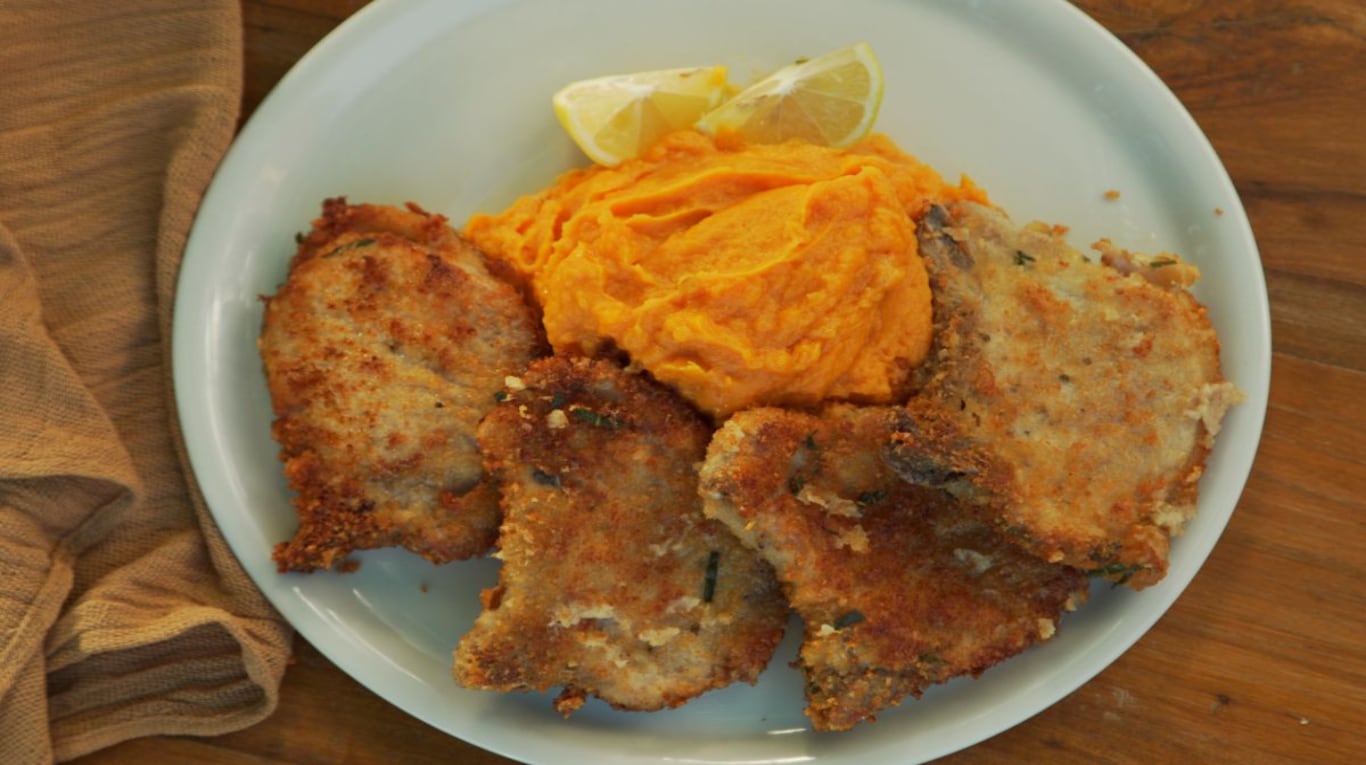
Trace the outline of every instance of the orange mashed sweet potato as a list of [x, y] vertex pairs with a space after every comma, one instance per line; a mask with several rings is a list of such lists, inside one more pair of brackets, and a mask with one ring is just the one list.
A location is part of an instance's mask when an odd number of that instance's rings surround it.
[[489, 255], [502, 260], [527, 282], [542, 309], [547, 336], [558, 352], [594, 353], [612, 345], [708, 413], [720, 416], [754, 405], [810, 405], [830, 398], [882, 404], [903, 395], [910, 371], [926, 357], [932, 336], [932, 307], [927, 275], [917, 249], [914, 224], [931, 202], [968, 198], [985, 201], [985, 195], [965, 178], [956, 187], [879, 135], [844, 151], [797, 142], [772, 145], [718, 145], [694, 131], [671, 134], [641, 157], [611, 168], [597, 167], [567, 172], [549, 189], [524, 197], [497, 215], [475, 215], [464, 233]]

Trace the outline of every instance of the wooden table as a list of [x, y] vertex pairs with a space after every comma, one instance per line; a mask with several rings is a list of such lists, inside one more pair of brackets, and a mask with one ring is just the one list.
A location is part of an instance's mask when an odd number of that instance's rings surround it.
[[[1172, 87], [1210, 138], [1236, 183], [1257, 234], [1269, 285], [1275, 336], [1271, 403], [1259, 457], [1232, 523], [1201, 573], [1168, 614], [1132, 650], [1083, 688], [1022, 725], [941, 762], [957, 765], [1006, 762], [1093, 763], [1349, 763], [1366, 756], [1366, 6], [1356, 0], [1079, 0], [1077, 4], [1127, 43]], [[163, 738], [130, 742], [82, 760], [87, 765], [159, 761], [235, 765], [274, 763], [501, 763], [508, 762], [419, 723], [364, 689], [299, 640], [296, 664], [287, 672], [277, 713], [251, 729], [209, 740]], [[357, 0], [244, 0], [246, 55], [245, 116], [305, 51], [364, 2]]]

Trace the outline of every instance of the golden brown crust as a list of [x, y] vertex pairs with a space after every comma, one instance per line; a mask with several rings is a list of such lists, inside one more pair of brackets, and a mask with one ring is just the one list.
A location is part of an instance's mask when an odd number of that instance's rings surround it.
[[1184, 287], [1195, 281], [1196, 269], [1170, 254], [1146, 259], [1101, 242], [1105, 263], [1095, 263], [1066, 244], [1061, 230], [1035, 223], [1018, 229], [998, 210], [973, 203], [931, 209], [920, 227], [921, 250], [929, 265], [935, 302], [936, 342], [929, 361], [919, 372], [919, 392], [910, 401], [911, 422], [936, 423], [933, 432], [899, 436], [899, 464], [932, 464], [969, 446], [990, 455], [991, 467], [972, 478], [979, 491], [970, 501], [991, 505], [1001, 526], [1035, 555], [1100, 572], [1138, 588], [1157, 582], [1166, 573], [1169, 538], [1181, 532], [1196, 510], [1197, 483], [1224, 411], [1240, 396], [1220, 372], [1218, 340], [1203, 308]]
[[817, 730], [844, 730], [873, 717], [880, 711], [953, 676], [977, 674], [1052, 634], [1061, 612], [1085, 600], [1088, 578], [1077, 570], [1040, 561], [1002, 538], [991, 525], [941, 491], [901, 481], [885, 460], [886, 446], [903, 413], [894, 408], [834, 405], [818, 416], [774, 408], [749, 410], [733, 416], [714, 437], [700, 475], [706, 515], [723, 521], [742, 541], [772, 563], [792, 605], [807, 625], [799, 661], [806, 682], [807, 714]]
[[399, 545], [438, 563], [482, 554], [494, 543], [499, 519], [496, 490], [483, 480], [474, 431], [506, 375], [519, 372], [544, 348], [539, 332], [519, 294], [489, 275], [480, 254], [457, 236], [443, 217], [409, 208], [347, 204], [344, 199], [329, 199], [311, 231], [301, 239], [287, 278], [273, 297], [268, 297], [259, 345], [276, 418], [272, 426], [300, 522], [295, 538], [276, 547], [274, 557], [281, 570], [307, 571], [339, 566], [353, 550]]
[[505, 401], [487, 416], [478, 433], [489, 470], [502, 480], [505, 517], [498, 546], [503, 565], [498, 585], [484, 594], [484, 611], [456, 649], [454, 675], [466, 687], [507, 691], [563, 689], [554, 704], [566, 716], [594, 695], [621, 709], [652, 710], [676, 706], [708, 690], [738, 681], [753, 682], [767, 663], [782, 633], [788, 612], [770, 568], [701, 512], [696, 470], [712, 431], [702, 418], [669, 389], [607, 361], [557, 356], [539, 361], [509, 387]]

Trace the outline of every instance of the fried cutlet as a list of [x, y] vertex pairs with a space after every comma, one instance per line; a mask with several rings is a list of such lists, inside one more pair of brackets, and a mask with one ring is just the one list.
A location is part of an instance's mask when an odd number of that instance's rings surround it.
[[707, 516], [723, 521], [747, 546], [760, 552], [773, 566], [793, 608], [806, 622], [798, 663], [805, 678], [808, 717], [816, 730], [843, 730], [957, 675], [975, 675], [1053, 634], [1061, 614], [1085, 601], [1089, 580], [1083, 572], [1037, 559], [1002, 537], [994, 527], [942, 490], [905, 482], [887, 465], [885, 445], [905, 414], [900, 408], [833, 405], [819, 415], [773, 408], [746, 410], [729, 419], [710, 444], [699, 482]]
[[1197, 509], [1197, 484], [1225, 412], [1242, 396], [1220, 373], [1220, 345], [1205, 310], [1187, 289], [1198, 277], [1198, 270], [1175, 255], [1140, 256], [1101, 241], [1099, 263], [1068, 246], [1062, 230], [1037, 223], [1018, 228], [1000, 210], [973, 203], [931, 208], [919, 227], [920, 248], [932, 276], [936, 340], [909, 408], [914, 415], [896, 437], [895, 464], [908, 481], [946, 486], [967, 501], [987, 508], [1001, 527], [1026, 549], [1047, 560], [1084, 568], [1141, 589], [1165, 575], [1170, 537], [1180, 534]]
[[349, 205], [341, 198], [326, 200], [321, 216], [300, 240], [285, 282], [266, 303], [259, 345], [276, 419], [272, 426], [300, 522], [294, 539], [278, 545], [273, 556], [281, 570], [308, 571], [339, 566], [353, 550], [399, 545], [438, 563], [480, 555], [492, 547], [500, 519], [496, 488], [484, 479], [474, 429], [493, 404], [506, 376], [519, 373], [545, 348], [539, 329], [518, 292], [490, 275], [481, 254], [452, 230], [444, 217], [410, 206]]
[[706, 691], [738, 681], [754, 682], [781, 639], [788, 612], [770, 566], [741, 545], [720, 523], [704, 518], [697, 490], [697, 470], [712, 429], [671, 390], [607, 361], [556, 356], [535, 362], [523, 377], [511, 381], [506, 400], [488, 415], [478, 432], [487, 466], [501, 481], [505, 514], [497, 553], [503, 564], [498, 585], [483, 594], [484, 610], [456, 648], [454, 673], [465, 687], [505, 691], [562, 689], [553, 705], [566, 716], [592, 695], [620, 709], [649, 711], [676, 706]]

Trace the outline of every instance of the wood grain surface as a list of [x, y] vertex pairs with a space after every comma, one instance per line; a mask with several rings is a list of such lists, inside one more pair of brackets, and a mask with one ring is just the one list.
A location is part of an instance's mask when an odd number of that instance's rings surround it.
[[[1366, 756], [1366, 258], [1366, 4], [1361, 0], [1080, 0], [1075, 4], [1114, 33], [1152, 67], [1186, 105], [1225, 163], [1250, 214], [1267, 274], [1275, 332], [1270, 408], [1259, 456], [1233, 520], [1201, 573], [1165, 617], [1115, 664], [1059, 703], [1011, 730], [939, 762], [954, 765], [986, 763], [1356, 763]], [[166, 762], [238, 765], [277, 763], [504, 763], [508, 761], [440, 733], [385, 703], [300, 641], [275, 714], [260, 725], [214, 739], [166, 738], [136, 740], [82, 759], [84, 765]], [[357, 0], [243, 0], [246, 54], [245, 117], [294, 62], [338, 23], [365, 4]]]

